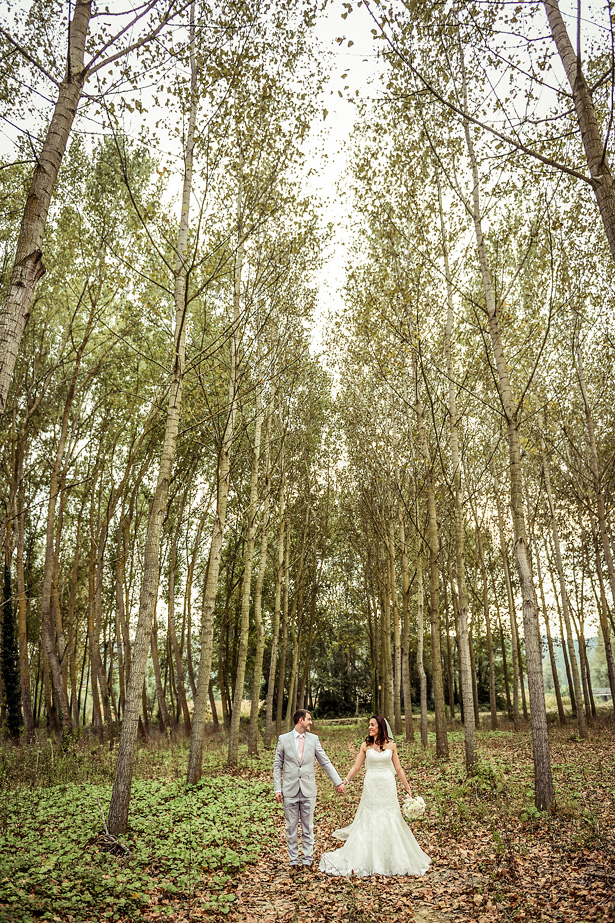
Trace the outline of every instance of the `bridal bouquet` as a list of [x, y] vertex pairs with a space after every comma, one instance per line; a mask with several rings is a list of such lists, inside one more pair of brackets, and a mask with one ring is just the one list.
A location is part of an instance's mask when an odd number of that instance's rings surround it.
[[402, 810], [405, 817], [410, 820], [414, 820], [422, 817], [425, 812], [426, 806], [424, 799], [420, 796], [413, 798], [407, 796], [402, 805]]

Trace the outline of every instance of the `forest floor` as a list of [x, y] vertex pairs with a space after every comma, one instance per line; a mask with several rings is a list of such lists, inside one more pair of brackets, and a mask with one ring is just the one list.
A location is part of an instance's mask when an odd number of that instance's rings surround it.
[[[310, 920], [356, 923], [393, 919], [405, 923], [525, 921], [531, 923], [590, 923], [615, 919], [615, 729], [612, 722], [591, 729], [589, 739], [581, 742], [572, 726], [564, 729], [552, 725], [550, 736], [557, 805], [552, 815], [537, 812], [533, 804], [533, 768], [529, 731], [517, 734], [507, 731], [478, 733], [480, 760], [475, 776], [465, 777], [461, 733], [451, 735], [451, 760], [443, 763], [435, 759], [433, 752], [399, 746], [414, 794], [423, 794], [429, 806], [425, 817], [413, 824], [413, 832], [433, 863], [425, 878], [335, 879], [316, 871], [304, 874], [299, 882], [290, 879], [286, 865], [283, 820], [279, 821], [276, 838], [254, 866], [244, 872], [236, 888], [237, 902], [230, 918], [237, 923]], [[344, 800], [335, 795], [323, 774], [315, 822], [317, 832], [316, 865], [321, 852], [340, 846], [330, 833], [351, 820], [360, 796], [360, 784], [350, 787]], [[341, 771], [352, 764], [359, 740], [358, 729], [341, 729], [322, 733], [323, 743]]]
[[[332, 878], [316, 870], [320, 853], [340, 846], [331, 831], [350, 822], [361, 794], [361, 779], [341, 798], [320, 770], [314, 869], [291, 878], [286, 854], [283, 813], [272, 796], [271, 751], [249, 759], [244, 751], [240, 769], [226, 770], [223, 738], [211, 737], [207, 748], [204, 778], [195, 790], [183, 785], [187, 744], [161, 744], [141, 750], [131, 806], [130, 854], [120, 858], [101, 851], [98, 838], [110, 793], [114, 756], [103, 748], [76, 746], [72, 753], [54, 757], [52, 747], [22, 749], [18, 759], [8, 748], [0, 749], [0, 774], [3, 784], [0, 805], [0, 923], [31, 923], [42, 918], [56, 923], [126, 921], [190, 923], [227, 919], [232, 923], [297, 923], [303, 921], [362, 923], [385, 919], [409, 923], [509, 923], [591, 923], [615, 920], [615, 725], [604, 715], [593, 724], [585, 741], [579, 739], [573, 726], [550, 725], [551, 752], [557, 801], [553, 813], [539, 813], [534, 807], [530, 729], [478, 732], [479, 761], [475, 774], [467, 778], [463, 766], [463, 735], [459, 726], [451, 727], [449, 761], [435, 759], [433, 735], [425, 752], [418, 743], [397, 745], [413, 791], [426, 799], [428, 812], [411, 829], [433, 863], [423, 878]], [[365, 730], [361, 724], [314, 725], [329, 755], [342, 774], [350, 768]]]

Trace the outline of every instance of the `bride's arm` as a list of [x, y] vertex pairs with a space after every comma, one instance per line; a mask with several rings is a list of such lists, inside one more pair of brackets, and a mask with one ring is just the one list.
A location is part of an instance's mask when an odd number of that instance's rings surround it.
[[356, 760], [353, 766], [348, 773], [344, 781], [345, 783], [349, 783], [357, 774], [365, 761], [366, 746], [365, 742], [363, 742]]
[[411, 791], [404, 771], [400, 761], [395, 743], [392, 743], [392, 754], [393, 764], [401, 782], [410, 797], [411, 795]]

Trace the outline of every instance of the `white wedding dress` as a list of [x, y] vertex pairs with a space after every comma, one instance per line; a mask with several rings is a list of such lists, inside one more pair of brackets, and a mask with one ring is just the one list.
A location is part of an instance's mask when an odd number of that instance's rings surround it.
[[424, 875], [432, 861], [422, 850], [402, 816], [398, 800], [396, 782], [391, 750], [378, 751], [370, 747], [366, 753], [366, 770], [362, 795], [354, 820], [349, 826], [335, 831], [332, 836], [347, 841], [339, 850], [322, 854], [319, 866], [320, 871], [339, 876], [370, 876], [376, 874], [388, 876], [409, 875]]

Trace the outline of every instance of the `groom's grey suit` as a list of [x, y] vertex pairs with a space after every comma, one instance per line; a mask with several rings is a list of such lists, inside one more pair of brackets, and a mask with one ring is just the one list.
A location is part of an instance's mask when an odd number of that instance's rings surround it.
[[299, 861], [298, 844], [298, 821], [301, 816], [303, 865], [312, 865], [314, 840], [313, 829], [313, 819], [316, 797], [315, 760], [321, 765], [336, 787], [343, 782], [321, 745], [317, 735], [306, 732], [304, 738], [303, 759], [299, 762], [294, 730], [279, 737], [274, 762], [274, 789], [276, 793], [282, 792], [286, 826], [287, 847], [291, 865], [297, 865]]

